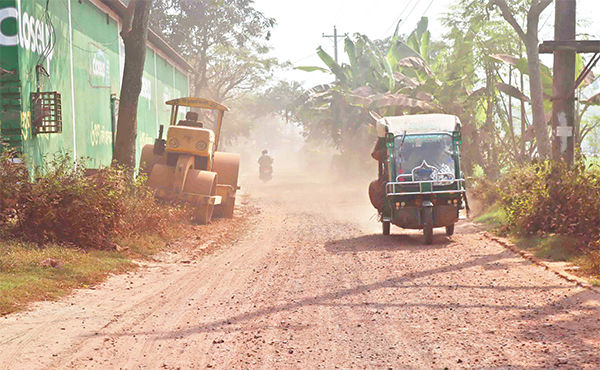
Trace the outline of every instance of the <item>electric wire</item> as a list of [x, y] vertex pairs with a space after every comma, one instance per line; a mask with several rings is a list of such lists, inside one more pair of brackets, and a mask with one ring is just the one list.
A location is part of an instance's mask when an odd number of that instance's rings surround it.
[[347, 9], [349, 9], [354, 2], [356, 0], [349, 0], [347, 4], [348, 5], [343, 6], [343, 8], [341, 12], [339, 12], [336, 18], [334, 18], [333, 22], [335, 25], [335, 22], [340, 21], [343, 19], [342, 15], [344, 15]]
[[345, 0], [341, 0], [340, 5], [333, 18], [332, 18], [334, 23], [335, 22], [343, 7], [345, 2]]
[[[295, 65], [297, 63], [310, 58], [318, 54], [318, 52], [315, 52], [307, 56], [297, 60], [293, 62], [292, 61], [292, 65]], [[324, 51], [327, 52], [331, 51], [331, 47], [326, 47], [328, 48], [323, 48]]]
[[431, 0], [431, 1], [425, 10], [420, 18], [420, 19], [424, 17], [427, 12], [435, 0]]
[[[383, 38], [393, 26], [399, 22], [402, 16], [406, 10], [410, 5], [413, 1], [414, 0], [410, 0], [400, 14], [392, 23], [381, 36], [380, 38]], [[418, 0], [417, 0], [417, 4], [418, 4]]]
[[[97, 48], [103, 51], [105, 51], [109, 50], [109, 47], [120, 40], [120, 34], [117, 38], [109, 42], [105, 43], [100, 42], [96, 40], [95, 40], [97, 44], [104, 46], [106, 47], [104, 48]], [[73, 23], [78, 27], [83, 30], [87, 28], [86, 27], [82, 27], [70, 13], [68, 14], [71, 18]], [[85, 52], [92, 53], [96, 53], [97, 51], [88, 50], [76, 45], [74, 42], [73, 45], [74, 47]], [[68, 4], [64, 1], [66, 0], [61, 0], [67, 11], [69, 13]], [[63, 35], [63, 39], [70, 42], [70, 40], [67, 40]]]
[[366, 18], [380, 2], [382, 0], [379, 0], [375, 1], [371, 7], [367, 12], [367, 13], [361, 16], [362, 18]]
[[398, 27], [398, 30], [406, 21], [406, 20], [410, 18], [410, 16], [413, 12], [418, 4], [418, 2], [416, 2], [415, 5], [404, 19], [403, 19]]
[[554, 9], [552, 9], [550, 13], [546, 18], [546, 19], [540, 28], [539, 27], [538, 33], [542, 31], [544, 28], [546, 24], [551, 17], [554, 13]]
[[36, 64], [40, 65], [49, 58], [49, 56], [53, 53], [54, 49], [54, 41], [56, 40], [56, 36], [55, 29], [53, 25], [52, 21], [49, 15], [49, 0], [47, 0], [45, 9], [44, 14], [44, 18], [49, 26], [49, 33], [50, 39], [46, 40], [46, 44], [43, 51], [40, 55]]

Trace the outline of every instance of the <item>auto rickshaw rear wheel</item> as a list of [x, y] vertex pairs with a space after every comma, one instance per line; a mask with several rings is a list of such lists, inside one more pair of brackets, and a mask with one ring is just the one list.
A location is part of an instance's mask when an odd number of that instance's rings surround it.
[[425, 237], [425, 243], [428, 245], [432, 244], [433, 238], [433, 216], [432, 207], [425, 207], [424, 210], [424, 221], [425, 221], [423, 229], [424, 239]]
[[446, 226], [446, 235], [448, 236], [452, 236], [454, 233], [455, 224], [450, 225]]
[[390, 235], [391, 222], [389, 221], [383, 221], [382, 224], [382, 231], [383, 235]]

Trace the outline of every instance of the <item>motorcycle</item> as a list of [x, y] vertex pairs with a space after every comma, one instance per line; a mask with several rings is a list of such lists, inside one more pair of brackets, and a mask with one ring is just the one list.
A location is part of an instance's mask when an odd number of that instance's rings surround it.
[[259, 178], [264, 181], [266, 182], [272, 179], [272, 175], [273, 171], [272, 165], [267, 165], [263, 166], [260, 166], [259, 169]]

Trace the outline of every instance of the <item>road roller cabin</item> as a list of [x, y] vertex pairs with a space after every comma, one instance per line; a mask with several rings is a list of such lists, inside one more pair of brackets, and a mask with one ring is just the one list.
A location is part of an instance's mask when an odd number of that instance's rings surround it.
[[[154, 190], [157, 198], [172, 201], [187, 203], [193, 206], [196, 220], [202, 224], [210, 223], [213, 213], [218, 216], [232, 218], [234, 212], [240, 161], [240, 154], [221, 152], [217, 151], [225, 111], [230, 111], [227, 107], [211, 100], [189, 97], [167, 101], [166, 104], [171, 106], [171, 115], [167, 135], [163, 139], [164, 125], [160, 125], [159, 136], [154, 143], [143, 147], [140, 163], [140, 171], [148, 176], [148, 186]], [[203, 127], [202, 123], [197, 120], [197, 113], [189, 112], [185, 120], [178, 120], [180, 107], [212, 110], [217, 112], [214, 131]]]

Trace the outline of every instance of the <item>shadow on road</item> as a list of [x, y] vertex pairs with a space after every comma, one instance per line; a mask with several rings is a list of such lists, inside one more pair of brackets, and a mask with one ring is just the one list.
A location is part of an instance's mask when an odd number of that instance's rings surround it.
[[336, 254], [341, 253], [369, 251], [388, 251], [411, 250], [417, 251], [422, 250], [430, 250], [443, 248], [452, 243], [451, 239], [445, 235], [441, 234], [434, 234], [433, 245], [425, 245], [422, 234], [414, 234], [402, 235], [400, 234], [384, 235], [371, 234], [358, 237], [331, 241], [325, 244], [325, 248], [328, 252]]
[[[406, 284], [415, 280], [450, 271], [456, 271], [490, 263], [507, 257], [506, 251], [497, 254], [481, 256], [459, 264], [422, 271], [407, 273], [401, 276], [351, 288], [341, 289], [323, 294], [304, 298], [294, 302], [266, 307], [252, 311], [230, 316], [222, 319], [206, 322], [192, 328], [170, 332], [143, 332], [133, 333], [140, 335], [163, 336], [167, 339], [176, 336], [184, 336], [192, 334], [219, 331], [241, 331], [251, 329], [247, 327], [237, 327], [231, 326], [277, 313], [296, 310], [301, 307], [312, 306], [342, 306], [346, 304], [336, 301], [346, 297], [353, 296], [379, 289], [404, 289], [421, 285], [415, 284]], [[418, 303], [398, 302], [394, 307], [433, 307], [444, 309], [451, 307], [453, 309], [478, 309], [506, 310], [515, 309], [533, 313], [543, 307], [530, 305], [525, 306], [498, 304], [462, 304], [458, 303], [446, 304], [439, 304], [427, 302]], [[520, 287], [475, 287], [483, 289], [564, 289], [570, 287], [560, 286]], [[448, 289], [469, 289], [473, 287], [464, 285], [447, 286]], [[366, 305], [381, 306], [389, 306], [391, 305], [372, 302]], [[117, 336], [124, 335], [133, 335], [129, 332], [124, 334], [112, 333], [111, 335]], [[432, 286], [421, 286], [425, 289], [433, 288]], [[365, 302], [352, 305], [365, 305]]]

